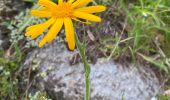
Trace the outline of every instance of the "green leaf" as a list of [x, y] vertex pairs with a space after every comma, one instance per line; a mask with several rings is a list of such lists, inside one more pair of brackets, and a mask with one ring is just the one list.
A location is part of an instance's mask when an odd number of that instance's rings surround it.
[[167, 73], [165, 74], [169, 74], [169, 72], [168, 68], [164, 63], [164, 61], [156, 60], [153, 59], [153, 58], [142, 55], [144, 54], [138, 53], [138, 55], [139, 55], [144, 59], [149, 62], [153, 64], [162, 70], [163, 70]]

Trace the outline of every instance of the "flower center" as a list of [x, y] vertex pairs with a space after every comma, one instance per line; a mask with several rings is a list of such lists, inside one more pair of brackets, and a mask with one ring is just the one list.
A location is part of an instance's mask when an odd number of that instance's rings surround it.
[[52, 10], [52, 15], [57, 18], [63, 18], [68, 17], [72, 17], [73, 9], [71, 4], [69, 3], [63, 2], [65, 3], [58, 4], [56, 8], [55, 8], [53, 12]]

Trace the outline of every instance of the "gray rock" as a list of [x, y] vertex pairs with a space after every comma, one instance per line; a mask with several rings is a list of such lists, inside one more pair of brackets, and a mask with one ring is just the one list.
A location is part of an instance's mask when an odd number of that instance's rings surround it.
[[[54, 100], [83, 100], [84, 94], [85, 89], [83, 64], [79, 63], [74, 65], [70, 65], [70, 60], [72, 60], [73, 56], [79, 52], [77, 51], [71, 52], [66, 49], [62, 43], [56, 45], [54, 44], [44, 48], [35, 50], [28, 56], [25, 62], [24, 67], [31, 66], [33, 70], [38, 70], [38, 72], [35, 76], [34, 84], [41, 90], [47, 91], [48, 95]], [[106, 62], [105, 59], [98, 59], [96, 64], [91, 64], [91, 100], [121, 100], [124, 98], [123, 100], [149, 100], [157, 95], [160, 91], [160, 87], [159, 82], [152, 70], [141, 65], [135, 65], [129, 64], [129, 67], [118, 64], [111, 60]]]

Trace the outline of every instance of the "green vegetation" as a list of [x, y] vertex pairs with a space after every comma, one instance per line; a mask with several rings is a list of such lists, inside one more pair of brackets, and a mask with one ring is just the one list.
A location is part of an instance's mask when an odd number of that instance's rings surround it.
[[168, 96], [160, 95], [158, 98], [158, 100], [170, 100], [170, 96]]
[[[159, 70], [161, 70], [166, 73], [165, 77], [169, 77], [170, 65], [170, 4], [169, 0], [125, 0], [117, 0], [119, 1], [113, 0], [96, 0], [92, 3], [96, 4], [100, 4], [105, 5], [109, 7], [112, 6], [113, 2], [118, 2], [117, 7], [117, 12], [107, 11], [107, 13], [112, 13], [116, 16], [119, 16], [123, 12], [125, 16], [123, 26], [122, 32], [118, 33], [112, 37], [105, 37], [100, 40], [101, 44], [105, 46], [102, 49], [103, 52], [109, 52], [108, 61], [112, 57], [120, 58], [122, 56], [130, 56], [133, 62], [142, 62], [153, 65]], [[21, 43], [20, 45], [19, 41], [24, 41], [23, 39], [24, 37], [22, 32], [24, 31], [25, 27], [30, 24], [42, 22], [44, 20], [36, 20], [32, 16], [30, 20], [30, 17], [28, 13], [31, 10], [26, 10], [28, 11], [22, 12], [16, 16], [15, 20], [13, 20], [6, 26], [11, 30], [10, 37], [10, 41], [13, 42], [8, 50], [1, 48], [0, 49], [0, 98], [3, 98], [11, 100], [16, 100], [19, 98], [23, 98], [25, 95], [21, 93], [19, 85], [20, 75], [21, 66], [24, 56], [23, 54], [25, 53], [23, 48], [28, 48], [33, 47], [37, 44], [38, 38], [35, 42], [28, 39], [25, 47], [20, 48]], [[45, 93], [38, 92], [33, 95], [28, 96], [31, 100], [35, 100], [38, 98], [47, 98]], [[163, 96], [159, 96], [159, 100], [169, 100], [169, 97]], [[35, 0], [23, 0], [29, 2], [35, 2]], [[109, 46], [108, 42], [115, 43]], [[123, 44], [123, 46], [119, 45]]]
[[[121, 12], [125, 13], [125, 19], [122, 32], [118, 33], [116, 33], [116, 35], [112, 37], [107, 37], [102, 40], [102, 42], [105, 46], [104, 47], [108, 49], [104, 52], [110, 51], [110, 55], [108, 56], [108, 60], [112, 57], [121, 58], [121, 56], [130, 56], [132, 62], [138, 62], [150, 64], [165, 72], [166, 74], [165, 76], [169, 77], [170, 65], [170, 4], [169, 0], [136, 0], [138, 1], [132, 0], [126, 0], [128, 1], [122, 0], [114, 0], [114, 1], [118, 3], [115, 12], [108, 11], [108, 13], [113, 13], [114, 17], [115, 16], [121, 17]], [[99, 3], [111, 6], [114, 4], [109, 2], [113, 0], [100, 0], [97, 2]], [[159, 96], [159, 100], [169, 100], [170, 97], [169, 97], [163, 95]], [[111, 42], [116, 44], [114, 46], [109, 44], [107, 44]], [[122, 44], [125, 46], [120, 46]], [[124, 31], [126, 30], [127, 32]]]
[[0, 97], [6, 99], [13, 100], [17, 99], [17, 96], [18, 98], [20, 94], [19, 93], [18, 80], [17, 76], [18, 78], [18, 73], [17, 73], [19, 69], [20, 65], [19, 67], [22, 58], [22, 54], [17, 46], [15, 46], [15, 52], [11, 55], [10, 56], [10, 52], [6, 52], [6, 54], [4, 54], [4, 51], [0, 50], [0, 81], [1, 79], [0, 83], [1, 87], [0, 88]]
[[[132, 37], [132, 41], [128, 41], [127, 44], [127, 45], [130, 49], [131, 52], [134, 57], [137, 57], [138, 55], [144, 59], [145, 60], [164, 70], [167, 74], [169, 73], [170, 63], [168, 60], [168, 59], [170, 56], [170, 50], [169, 52], [170, 46], [170, 20], [170, 2], [167, 0], [158, 0], [154, 1], [152, 0], [148, 1], [144, 0], [138, 0], [138, 2], [126, 3], [121, 0], [121, 2], [120, 2], [122, 7], [126, 13], [126, 16], [129, 27], [130, 25], [130, 30], [128, 34], [128, 38], [131, 37]], [[154, 58], [152, 57], [157, 55], [161, 56], [158, 58]]]

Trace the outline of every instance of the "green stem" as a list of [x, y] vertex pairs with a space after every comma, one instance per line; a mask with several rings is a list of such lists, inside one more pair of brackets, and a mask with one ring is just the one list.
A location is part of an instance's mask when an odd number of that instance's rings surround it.
[[83, 100], [90, 100], [90, 66], [87, 60], [86, 53], [85, 52], [86, 48], [84, 43], [83, 45], [79, 40], [77, 34], [75, 34], [75, 38], [77, 47], [79, 51], [79, 53], [83, 62], [84, 66], [85, 74], [85, 84], [86, 88], [85, 99]]

